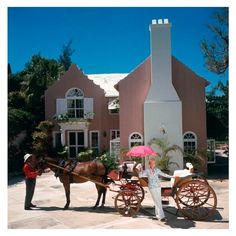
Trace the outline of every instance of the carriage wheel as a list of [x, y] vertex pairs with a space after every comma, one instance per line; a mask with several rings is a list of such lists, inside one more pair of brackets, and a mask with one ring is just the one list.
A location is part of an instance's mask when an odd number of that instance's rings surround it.
[[135, 192], [138, 197], [139, 197], [140, 203], [143, 201], [145, 194], [143, 187], [136, 183], [129, 182], [125, 184], [126, 185], [121, 186], [121, 190], [129, 190]]
[[192, 180], [187, 182], [180, 186], [176, 193], [176, 197], [175, 200], [178, 208], [184, 217], [194, 220], [205, 220], [207, 219], [215, 213], [216, 209], [217, 202], [217, 198], [215, 193], [211, 186], [206, 182], [201, 180]]
[[121, 215], [126, 216], [135, 216], [138, 212], [140, 208], [140, 200], [138, 196], [135, 192], [127, 190], [123, 190], [118, 193], [115, 199], [115, 206], [117, 210]]

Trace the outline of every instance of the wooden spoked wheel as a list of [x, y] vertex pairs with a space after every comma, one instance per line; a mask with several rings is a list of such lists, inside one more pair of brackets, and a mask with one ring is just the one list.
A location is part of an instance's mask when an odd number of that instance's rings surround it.
[[180, 186], [176, 193], [176, 197], [175, 199], [177, 206], [179, 210], [183, 216], [189, 219], [196, 220], [205, 220], [209, 218], [215, 213], [217, 204], [217, 198], [215, 193], [211, 186], [206, 182], [201, 180], [192, 180], [187, 182]]
[[138, 183], [129, 182], [125, 184], [126, 185], [121, 186], [121, 190], [129, 190], [135, 192], [138, 197], [139, 197], [140, 203], [143, 201], [145, 194], [143, 187], [138, 184]]
[[139, 212], [140, 206], [140, 200], [138, 196], [135, 192], [128, 190], [123, 190], [118, 193], [115, 199], [115, 206], [117, 210], [121, 215], [126, 216], [134, 216]]

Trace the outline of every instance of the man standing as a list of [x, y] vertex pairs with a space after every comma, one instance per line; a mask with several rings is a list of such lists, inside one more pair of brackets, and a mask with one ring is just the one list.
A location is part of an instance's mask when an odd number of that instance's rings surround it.
[[147, 169], [143, 170], [142, 169], [140, 174], [139, 172], [139, 177], [148, 177], [148, 186], [155, 205], [155, 215], [157, 216], [152, 219], [158, 219], [161, 221], [166, 221], [165, 215], [162, 207], [161, 190], [161, 185], [160, 181], [159, 176], [162, 176], [166, 178], [176, 178], [173, 176], [171, 176], [164, 173], [159, 169], [155, 167], [156, 165], [155, 161], [156, 162], [155, 158], [150, 158], [148, 164], [149, 162], [149, 166]]
[[36, 183], [36, 177], [41, 174], [40, 172], [36, 170], [36, 159], [35, 155], [27, 153], [24, 157], [24, 165], [23, 170], [25, 175], [26, 191], [24, 207], [25, 210], [32, 210], [31, 206], [32, 207], [36, 207], [37, 206], [31, 203], [33, 197]]

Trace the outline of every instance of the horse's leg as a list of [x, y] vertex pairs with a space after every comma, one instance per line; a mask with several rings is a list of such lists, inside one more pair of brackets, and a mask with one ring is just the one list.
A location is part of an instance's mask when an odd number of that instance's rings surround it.
[[105, 204], [106, 192], [107, 194], [107, 189], [103, 187], [102, 190], [103, 197], [102, 202], [101, 208], [102, 206], [103, 208]]
[[[106, 196], [107, 190], [107, 188], [105, 187], [101, 187], [102, 191], [103, 199], [102, 198], [102, 203], [101, 207], [104, 207], [105, 203]], [[108, 180], [107, 176], [104, 176], [103, 179], [103, 183], [107, 185], [108, 184]]]
[[97, 189], [98, 197], [97, 195], [97, 200], [93, 208], [96, 208], [99, 204], [101, 197], [102, 193], [101, 188], [102, 190], [101, 186], [100, 186], [96, 184], [95, 184]]
[[61, 177], [60, 178], [60, 179], [63, 184], [65, 191], [66, 199], [66, 203], [64, 207], [64, 210], [68, 209], [68, 208], [70, 204], [70, 184], [69, 177], [67, 176], [63, 176]]

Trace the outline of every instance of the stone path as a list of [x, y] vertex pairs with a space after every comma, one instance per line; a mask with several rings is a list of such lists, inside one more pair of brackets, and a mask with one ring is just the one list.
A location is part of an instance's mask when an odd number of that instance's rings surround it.
[[23, 208], [24, 203], [25, 187], [24, 181], [20, 178], [11, 180], [8, 189], [8, 228], [11, 229], [156, 229], [160, 228], [165, 229], [171, 228], [194, 229], [229, 229], [228, 212], [228, 180], [219, 181], [217, 180], [210, 180], [210, 184], [216, 192], [218, 199], [218, 206], [217, 213], [212, 222], [205, 222], [186, 220], [182, 217], [176, 216], [176, 207], [172, 198], [169, 207], [164, 208], [168, 221], [163, 223], [158, 221], [152, 220], [151, 217], [154, 214], [153, 203], [147, 188], [145, 188], [146, 192], [145, 198], [142, 204], [142, 208], [136, 218], [123, 217], [114, 209], [114, 198], [117, 194], [109, 191], [108, 190], [107, 195], [106, 208], [91, 209], [96, 200], [96, 189], [94, 184], [89, 182], [82, 184], [71, 184], [71, 204], [69, 210], [64, 211], [63, 208], [65, 201], [64, 189], [59, 180], [54, 177], [52, 173], [48, 173], [38, 177], [35, 193], [33, 201], [38, 207], [36, 210], [26, 211]]

